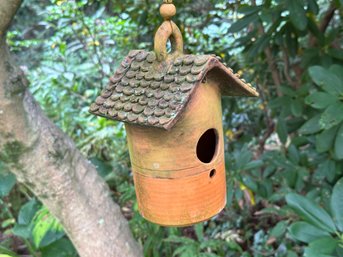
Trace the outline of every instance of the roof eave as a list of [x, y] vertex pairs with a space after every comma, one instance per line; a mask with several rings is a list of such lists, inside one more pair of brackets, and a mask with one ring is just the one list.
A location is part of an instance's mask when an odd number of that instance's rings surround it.
[[[216, 58], [211, 59], [207, 71], [207, 72], [213, 80], [218, 82], [223, 96], [238, 96], [253, 97], [257, 97], [260, 95], [255, 88], [253, 88], [251, 84], [246, 82], [245, 80], [240, 78], [239, 74], [234, 73], [232, 69], [227, 67]], [[216, 74], [212, 77], [210, 73], [215, 73], [216, 71], [221, 74]]]

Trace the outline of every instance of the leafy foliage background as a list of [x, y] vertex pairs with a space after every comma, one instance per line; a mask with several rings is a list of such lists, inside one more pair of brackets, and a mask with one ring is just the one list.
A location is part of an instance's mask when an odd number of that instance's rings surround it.
[[[343, 256], [343, 51], [342, 0], [327, 1], [321, 0], [211, 1], [174, 1], [179, 11], [175, 19], [184, 34], [186, 52], [218, 54], [232, 68], [257, 87], [261, 95], [259, 99], [223, 98], [223, 119], [225, 128], [228, 201], [227, 207], [220, 215], [205, 223], [181, 229], [160, 227], [143, 220], [138, 214], [123, 124], [94, 117], [88, 113], [88, 107], [104, 86], [120, 61], [131, 48], [152, 48], [154, 32], [162, 21], [157, 10], [162, 1], [142, 0], [117, 1], [113, 0], [50, 0], [25, 0], [17, 16], [7, 40], [20, 65], [31, 82], [30, 89], [48, 116], [77, 143], [78, 148], [97, 166], [99, 173], [110, 185], [115, 200], [120, 203], [136, 238], [144, 247], [144, 256], [151, 257], [275, 256], [280, 257], [306, 256], [310, 257]], [[78, 256], [59, 224], [23, 185], [16, 185], [15, 177], [0, 164], [0, 256], [19, 256], [24, 254], [47, 257]]]

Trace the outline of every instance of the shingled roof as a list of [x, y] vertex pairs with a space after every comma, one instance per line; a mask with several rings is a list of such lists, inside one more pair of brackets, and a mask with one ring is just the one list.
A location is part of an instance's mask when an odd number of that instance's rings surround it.
[[220, 61], [218, 57], [211, 55], [183, 55], [174, 59], [170, 59], [161, 62], [157, 60], [155, 53], [142, 50], [133, 50], [129, 54], [123, 61], [111, 79], [109, 85], [102, 91], [100, 96], [96, 100], [90, 107], [90, 112], [96, 115], [119, 121], [146, 126], [150, 126], [167, 129], [172, 128], [179, 118], [196, 89], [207, 74], [213, 70], [219, 71], [220, 76], [213, 76], [213, 79], [217, 79], [221, 89], [222, 95], [239, 96], [258, 96], [258, 92], [248, 84], [230, 69], [225, 67]]

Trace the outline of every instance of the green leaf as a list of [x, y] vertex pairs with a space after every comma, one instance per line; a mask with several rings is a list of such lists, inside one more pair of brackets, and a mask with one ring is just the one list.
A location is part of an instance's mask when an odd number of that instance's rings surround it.
[[327, 92], [334, 96], [335, 96], [339, 95], [343, 93], [343, 83], [341, 83], [340, 79], [331, 71], [320, 66], [313, 66], [309, 68], [309, 74], [311, 78], [317, 85], [321, 87]]
[[335, 233], [336, 229], [335, 225], [332, 219], [326, 211], [315, 203], [311, 201], [305, 197], [294, 193], [288, 193], [286, 197], [287, 204], [292, 207], [297, 214], [306, 221], [311, 224], [330, 233]]
[[325, 130], [316, 136], [316, 148], [319, 153], [322, 153], [330, 150], [334, 143], [338, 127], [339, 126], [335, 126], [327, 130]]
[[258, 20], [259, 16], [255, 13], [252, 13], [254, 14], [244, 16], [244, 17], [233, 23], [227, 32], [234, 33], [238, 32], [245, 28], [247, 28], [249, 24], [254, 22]]
[[308, 29], [314, 37], [315, 36], [318, 41], [318, 45], [322, 45], [325, 44], [325, 40], [324, 35], [320, 30], [318, 27], [315, 17], [316, 16], [309, 16], [308, 19]]
[[196, 224], [194, 227], [195, 232], [197, 237], [199, 241], [203, 241], [204, 239], [204, 235], [203, 228], [204, 230], [203, 223], [198, 223], [200, 224]]
[[322, 162], [318, 165], [318, 169], [316, 171], [315, 175], [317, 179], [322, 179], [326, 178], [331, 184], [333, 182], [336, 176], [336, 162], [332, 160], [328, 159], [323, 162]]
[[56, 241], [65, 235], [64, 234], [63, 228], [60, 224], [49, 212], [44, 206], [36, 215], [34, 219], [34, 226], [32, 232], [33, 239], [34, 243], [37, 248], [46, 246]]
[[229, 180], [227, 183], [227, 206], [231, 206], [232, 204], [235, 191], [235, 185], [234, 180]]
[[194, 240], [187, 237], [171, 236], [170, 236], [166, 239], [163, 240], [166, 242], [176, 243], [189, 244], [194, 244], [195, 242]]
[[31, 237], [31, 233], [32, 227], [31, 225], [25, 225], [15, 224], [15, 225], [12, 230], [13, 234], [17, 236], [25, 239], [29, 239]]
[[59, 240], [46, 247], [45, 247], [41, 250], [42, 256], [43, 257], [70, 257], [77, 256], [76, 251], [74, 247], [71, 242], [67, 239], [65, 238], [63, 238]]
[[262, 167], [264, 164], [262, 160], [254, 160], [250, 162], [245, 165], [244, 165], [242, 169], [245, 170], [250, 170]]
[[325, 237], [316, 240], [312, 242], [310, 242], [309, 247], [308, 246], [305, 250], [305, 255], [303, 256], [331, 256], [335, 250], [338, 244], [337, 240], [331, 237]]
[[19, 256], [14, 252], [0, 245], [0, 257], [2, 256], [17, 257]]
[[242, 253], [243, 251], [242, 247], [236, 242], [233, 240], [231, 240], [227, 242], [227, 245], [230, 250], [234, 250], [236, 252]]
[[11, 226], [14, 226], [12, 225], [16, 223], [16, 222], [14, 218], [8, 218], [10, 219], [5, 219], [5, 220], [1, 222], [1, 228], [5, 229]]
[[301, 127], [299, 131], [300, 133], [305, 135], [312, 134], [316, 133], [322, 129], [319, 123], [321, 116], [321, 114], [320, 114], [313, 117], [309, 120]]
[[100, 158], [92, 157], [94, 158], [90, 158], [90, 160], [92, 163], [96, 168], [99, 174], [102, 178], [107, 178], [105, 177], [112, 173], [113, 169], [113, 167], [109, 164], [103, 160], [98, 159]]
[[343, 232], [343, 178], [341, 178], [336, 184], [334, 187], [331, 198], [331, 211], [336, 225], [340, 232]]
[[314, 108], [319, 109], [324, 109], [338, 100], [338, 97], [324, 92], [319, 92], [317, 91], [305, 98], [306, 105], [307, 104]]
[[293, 26], [292, 26], [291, 22], [287, 22], [287, 23], [285, 26], [286, 31], [285, 32], [285, 45], [286, 45], [291, 57], [293, 57], [297, 56], [297, 52], [299, 48], [299, 44], [297, 35], [294, 32]]
[[335, 141], [335, 147], [334, 145], [335, 153], [336, 157], [341, 160], [342, 158], [343, 160], [343, 123], [342, 123], [338, 131]]
[[293, 251], [289, 250], [287, 253], [287, 256], [285, 257], [298, 257], [298, 255]]
[[287, 103], [290, 101], [294, 100], [297, 96], [297, 92], [292, 88], [291, 88], [288, 86], [281, 86], [280, 88], [282, 93], [284, 94], [282, 95], [288, 96], [289, 96], [289, 97], [285, 99]]
[[322, 114], [320, 118], [319, 123], [321, 128], [326, 130], [329, 129], [343, 121], [343, 103], [339, 102], [338, 102], [329, 106]]
[[249, 50], [248, 53], [249, 58], [253, 58], [258, 54], [264, 50], [268, 45], [271, 39], [271, 36], [267, 34], [265, 34], [257, 39]]
[[294, 144], [291, 144], [288, 148], [288, 158], [293, 162], [291, 163], [298, 164], [300, 160], [300, 155], [298, 150]]
[[247, 163], [251, 161], [253, 156], [252, 155], [251, 151], [248, 149], [247, 145], [244, 145], [241, 151], [235, 153], [236, 164], [236, 168], [239, 169], [243, 169], [243, 168], [246, 164]]
[[318, 228], [306, 222], [305, 222], [299, 221], [301, 222], [296, 222], [292, 224], [289, 228], [289, 232], [291, 237], [296, 240], [307, 243], [311, 242], [317, 239], [325, 236], [329, 236], [329, 233]]
[[[220, 257], [223, 255], [219, 255], [212, 253], [200, 253], [199, 257]], [[238, 247], [239, 247], [239, 246], [237, 243]]]
[[343, 257], [343, 247], [341, 244], [337, 246], [339, 247], [336, 248], [336, 251], [337, 257]]
[[302, 115], [303, 111], [303, 106], [304, 106], [302, 102], [300, 100], [296, 99], [294, 100], [292, 100], [290, 104], [291, 104], [291, 108], [292, 114], [296, 117], [300, 117]]
[[16, 183], [16, 177], [12, 173], [8, 173], [0, 172], [0, 197], [3, 197], [8, 195]]
[[319, 7], [316, 0], [308, 0], [308, 9], [314, 14], [318, 14], [319, 10]]
[[247, 15], [248, 15], [259, 12], [259, 11], [263, 9], [263, 6], [258, 6], [244, 5], [240, 5], [237, 10], [237, 12]]
[[341, 83], [343, 83], [343, 69], [342, 65], [339, 65], [335, 64], [331, 66], [330, 66], [329, 70], [334, 74], [340, 79]]
[[291, 21], [296, 28], [302, 31], [306, 29], [307, 25], [307, 20], [306, 13], [303, 7], [302, 1], [296, 0], [287, 0], [286, 2], [289, 10], [290, 12], [290, 17]]
[[29, 201], [29, 202], [22, 206], [22, 207], [20, 210], [18, 217], [18, 224], [23, 225], [29, 225], [36, 213], [39, 209], [40, 208], [40, 204], [34, 199], [32, 200]]
[[316, 253], [315, 251], [308, 247], [307, 246], [304, 250], [304, 255], [302, 256], [307, 257], [336, 257], [336, 256], [324, 254]]
[[336, 248], [337, 244], [338, 244], [337, 240], [331, 237], [323, 237], [325, 238], [318, 239], [313, 242], [311, 242], [309, 246], [318, 253], [327, 254], [332, 254]]
[[332, 57], [340, 60], [343, 60], [343, 50], [339, 49], [329, 48], [328, 50], [328, 54]]
[[276, 226], [274, 226], [270, 234], [272, 236], [278, 238], [280, 237], [286, 232], [288, 224], [286, 221], [281, 221], [279, 222], [278, 222]]
[[200, 249], [207, 249], [205, 248], [217, 249], [221, 247], [222, 247], [222, 241], [213, 239], [209, 239], [211, 240], [204, 240], [200, 245]]
[[287, 127], [285, 121], [283, 117], [279, 117], [277, 124], [276, 130], [279, 138], [282, 143], [285, 144], [287, 140], [288, 134]]

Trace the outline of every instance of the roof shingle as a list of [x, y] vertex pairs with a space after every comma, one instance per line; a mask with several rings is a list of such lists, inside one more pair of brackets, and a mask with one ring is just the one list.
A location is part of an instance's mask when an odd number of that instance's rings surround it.
[[115, 120], [147, 126], [152, 126], [166, 129], [170, 129], [177, 121], [184, 108], [185, 108], [192, 94], [209, 71], [215, 68], [219, 68], [227, 78], [225, 85], [220, 87], [223, 95], [235, 95], [256, 96], [258, 95], [254, 88], [240, 79], [238, 75], [233, 73], [231, 69], [226, 68], [217, 57], [210, 55], [183, 55], [174, 59], [161, 62], [158, 61], [155, 53], [142, 50], [133, 50], [125, 58], [111, 79], [109, 85], [102, 91], [100, 95], [90, 107], [90, 112], [96, 115]]

